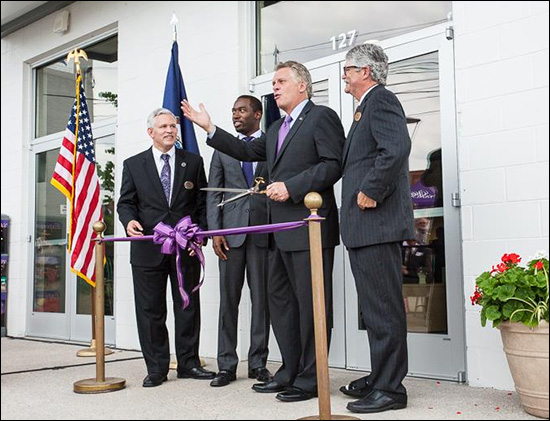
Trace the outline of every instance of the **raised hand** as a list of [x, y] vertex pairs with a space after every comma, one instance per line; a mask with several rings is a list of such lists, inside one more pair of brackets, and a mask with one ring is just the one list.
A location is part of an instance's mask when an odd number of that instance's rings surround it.
[[210, 117], [203, 103], [199, 104], [200, 111], [195, 110], [188, 102], [186, 99], [181, 102], [181, 108], [183, 112], [185, 117], [202, 128], [208, 133], [213, 132], [215, 127], [212, 122]]

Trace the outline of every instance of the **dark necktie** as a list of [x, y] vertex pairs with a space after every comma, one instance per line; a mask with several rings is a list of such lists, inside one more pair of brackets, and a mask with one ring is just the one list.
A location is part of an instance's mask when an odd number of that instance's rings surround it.
[[[251, 162], [244, 162], [243, 160], [242, 165], [242, 170], [246, 181], [249, 188], [252, 187], [253, 183], [253, 163]], [[244, 137], [242, 140], [246, 142], [250, 142], [250, 141], [254, 140], [254, 137]]]
[[284, 121], [279, 130], [278, 135], [277, 154], [278, 154], [286, 137], [290, 130], [290, 124], [293, 118], [289, 115], [287, 115]]
[[170, 156], [167, 154], [162, 154], [161, 157], [164, 161], [164, 165], [161, 171], [161, 175], [160, 177], [162, 186], [168, 203], [170, 203], [170, 198], [171, 176], [171, 170], [169, 162]]

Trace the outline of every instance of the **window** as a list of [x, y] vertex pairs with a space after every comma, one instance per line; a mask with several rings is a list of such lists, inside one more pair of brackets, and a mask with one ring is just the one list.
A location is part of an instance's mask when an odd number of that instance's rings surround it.
[[[67, 63], [66, 55], [42, 67], [36, 69], [36, 113], [35, 134], [36, 138], [63, 131], [66, 126], [70, 110], [75, 97], [75, 71], [74, 62]], [[93, 123], [116, 116], [118, 37], [114, 36], [87, 47], [83, 49], [88, 57], [88, 61], [81, 59], [80, 63], [90, 116]]]
[[328, 1], [324, 2], [302, 1], [257, 1], [258, 44], [258, 75], [272, 72], [277, 63], [292, 60], [304, 62], [331, 55], [339, 51], [345, 51], [357, 44], [370, 40], [382, 40], [437, 24], [446, 21], [451, 10], [451, 1], [418, 1], [414, 2], [398, 1], [389, 2], [375, 1]]

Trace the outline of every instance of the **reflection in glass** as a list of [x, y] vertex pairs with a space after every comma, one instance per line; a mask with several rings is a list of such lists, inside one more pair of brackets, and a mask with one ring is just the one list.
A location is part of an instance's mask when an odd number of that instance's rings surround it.
[[273, 71], [277, 63], [289, 60], [295, 60], [303, 63], [337, 53], [369, 40], [382, 40], [408, 33], [446, 21], [452, 9], [452, 1], [417, 1], [413, 2], [401, 1], [386, 2], [378, 1], [328, 1], [320, 2], [298, 1], [257, 1], [258, 61], [258, 74], [265, 74]]
[[[110, 135], [99, 139], [95, 139], [96, 165], [98, 176], [100, 181], [103, 219], [106, 225], [106, 229], [104, 233], [104, 237], [112, 237], [114, 234], [114, 224], [115, 220], [114, 215], [114, 161], [115, 157], [114, 136]], [[105, 264], [104, 268], [105, 286], [105, 316], [113, 316], [114, 296], [113, 298], [114, 286], [114, 247], [113, 243], [104, 243], [105, 247]], [[92, 314], [92, 307], [91, 286], [80, 278], [76, 277], [77, 287], [77, 314]]]
[[[73, 104], [75, 93], [75, 85], [74, 62], [67, 63], [65, 56], [36, 70], [36, 122], [35, 137], [40, 137], [61, 131], [66, 127], [68, 114]], [[118, 37], [114, 36], [84, 49], [89, 60], [80, 59], [84, 87], [86, 92], [88, 108], [92, 123], [116, 116], [117, 80], [117, 51]]]
[[[105, 258], [106, 260], [104, 268], [105, 284], [105, 304], [104, 308], [105, 316], [113, 316], [114, 302], [113, 290], [114, 288], [114, 243], [104, 243], [105, 247]], [[92, 287], [87, 282], [76, 276], [77, 288], [77, 314], [92, 314]]]
[[44, 152], [36, 155], [35, 200], [36, 205], [35, 236], [34, 270], [33, 311], [44, 312], [65, 313], [65, 280], [66, 232], [66, 204], [65, 197], [49, 183], [59, 153], [59, 149]]
[[407, 119], [412, 146], [409, 162], [411, 190], [411, 198], [414, 209], [415, 236], [402, 244], [403, 293], [409, 332], [434, 333], [447, 333], [444, 226], [442, 172], [441, 159], [442, 155], [440, 118], [439, 67], [438, 53], [436, 52], [389, 64], [388, 87], [396, 94], [404, 108]]

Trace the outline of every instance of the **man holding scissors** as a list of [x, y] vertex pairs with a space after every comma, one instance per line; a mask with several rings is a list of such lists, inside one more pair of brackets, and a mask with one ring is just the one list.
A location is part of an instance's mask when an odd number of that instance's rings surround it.
[[[238, 314], [245, 273], [250, 290], [252, 307], [251, 312], [250, 345], [248, 355], [248, 377], [264, 382], [271, 381], [271, 374], [266, 367], [268, 352], [269, 329], [270, 325], [267, 298], [267, 234], [249, 235], [244, 234], [228, 236], [213, 236], [214, 253], [219, 257], [220, 283], [220, 301], [218, 331], [218, 353], [217, 358], [219, 372], [209, 385], [216, 387], [225, 386], [236, 379], [236, 371], [239, 359], [236, 352], [238, 329]], [[264, 176], [265, 162], [243, 162], [215, 150], [210, 166], [209, 179], [209, 191], [207, 197], [208, 228], [214, 230], [267, 224], [267, 199], [261, 195], [251, 194], [233, 201], [223, 189], [249, 189], [253, 187], [255, 177]], [[233, 124], [242, 142], [249, 142], [261, 136], [260, 123], [262, 116], [262, 104], [256, 97], [243, 95], [236, 100], [232, 109]]]
[[[209, 139], [207, 144], [242, 161], [266, 161], [270, 184], [267, 189], [269, 218], [271, 223], [299, 221], [309, 217], [309, 212], [302, 202], [308, 192], [315, 191], [322, 195], [323, 203], [318, 213], [325, 218], [322, 225], [322, 236], [325, 301], [327, 320], [327, 338], [330, 343], [332, 323], [332, 271], [334, 259], [334, 248], [339, 242], [338, 214], [333, 187], [341, 175], [342, 150], [345, 139], [343, 128], [337, 114], [330, 108], [314, 104], [310, 99], [313, 94], [311, 75], [305, 66], [292, 60], [278, 65], [272, 84], [276, 103], [288, 116], [272, 124], [265, 135], [251, 142], [242, 142], [213, 124], [203, 104], [200, 111], [194, 109], [184, 100], [182, 104], [185, 116], [208, 132]], [[254, 385], [253, 389], [260, 393], [278, 393], [276, 399], [286, 402], [304, 401], [317, 396], [317, 386], [311, 272], [308, 229], [304, 227], [290, 232], [275, 232], [269, 245], [268, 282], [269, 306], [272, 325], [282, 356], [283, 364], [271, 381]]]

